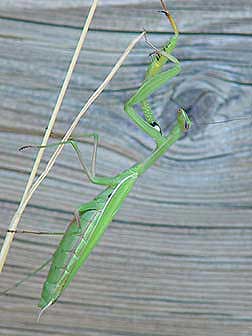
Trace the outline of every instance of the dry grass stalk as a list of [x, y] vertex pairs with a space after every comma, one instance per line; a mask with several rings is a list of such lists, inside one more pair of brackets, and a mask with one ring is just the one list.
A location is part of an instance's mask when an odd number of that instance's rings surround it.
[[[87, 19], [84, 26], [79, 40], [69, 67], [61, 89], [55, 106], [42, 141], [41, 145], [45, 146], [47, 143], [54, 125], [68, 87], [70, 80], [78, 59], [81, 50], [94, 15], [97, 6], [98, 0], [93, 0]], [[24, 192], [19, 206], [10, 223], [9, 228], [12, 232], [7, 232], [1, 251], [0, 258], [0, 272], [1, 272], [5, 262], [11, 244], [15, 234], [16, 229], [21, 217], [27, 203], [26, 200], [33, 182], [37, 173], [45, 148], [40, 148], [37, 155], [31, 172]]]
[[[145, 32], [143, 32], [134, 39], [129, 45], [119, 59], [111, 71], [99, 87], [93, 94], [79, 113], [65, 135], [62, 139], [62, 141], [67, 141], [78, 124], [80, 120], [85, 114], [89, 108], [107, 86], [119, 69], [125, 60], [128, 55], [140, 39], [144, 36]], [[64, 144], [59, 145], [51, 157], [45, 169], [39, 177], [26, 194], [26, 198], [21, 202], [18, 209], [13, 218], [12, 222], [11, 222], [8, 230], [15, 231], [18, 223], [21, 217], [24, 210], [32, 196], [35, 191], [48, 174], [53, 166], [57, 158], [61, 152], [64, 146]], [[13, 239], [14, 232], [9, 232], [9, 234], [7, 233], [5, 240], [6, 244], [6, 251], [4, 251], [4, 243], [1, 253], [0, 258], [3, 256], [5, 261], [11, 243]], [[0, 271], [1, 271], [4, 262], [3, 259], [0, 259]], [[9, 235], [11, 237], [7, 239]], [[10, 241], [8, 246], [8, 240]]]

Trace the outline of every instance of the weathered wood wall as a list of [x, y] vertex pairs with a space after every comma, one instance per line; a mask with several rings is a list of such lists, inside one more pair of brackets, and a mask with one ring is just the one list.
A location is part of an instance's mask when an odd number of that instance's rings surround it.
[[[7, 296], [0, 297], [0, 335], [71, 335], [110, 336], [114, 335], [155, 336], [185, 336], [194, 335], [243, 336], [252, 334], [252, 142], [251, 119], [210, 126], [196, 124], [232, 118], [243, 115], [251, 115], [252, 97], [252, 0], [227, 0], [169, 0], [168, 4], [182, 32], [179, 44], [174, 54], [182, 61], [183, 73], [154, 95], [152, 105], [164, 130], [168, 130], [179, 104], [190, 108], [195, 127], [141, 178], [106, 233], [101, 242], [57, 304], [42, 317], [40, 324], [36, 323], [37, 305], [46, 270]], [[39, 143], [73, 52], [90, 1], [0, 0], [0, 98], [1, 130], [0, 173], [1, 239], [18, 204], [34, 159], [34, 151], [17, 152], [18, 146], [29, 143]], [[140, 1], [104, 0], [98, 9], [55, 130], [62, 134], [88, 97], [101, 82], [131, 38], [144, 27], [155, 45], [163, 45], [172, 31], [165, 18], [156, 12], [160, 7], [158, 0]], [[143, 42], [136, 47], [119, 73], [82, 122], [77, 132], [99, 131], [101, 138], [97, 172], [106, 175], [115, 174], [150, 153], [153, 143], [129, 121], [123, 111], [123, 102], [130, 97], [142, 81], [148, 61], [149, 48]], [[64, 230], [72, 216], [73, 208], [95, 196], [101, 188], [89, 184], [70, 148], [65, 148], [50, 176], [33, 198], [23, 217], [20, 229]], [[2, 290], [31, 271], [53, 253], [59, 238], [17, 235], [0, 281]], [[84, 143], [81, 147], [87, 158], [91, 150], [90, 143]]]

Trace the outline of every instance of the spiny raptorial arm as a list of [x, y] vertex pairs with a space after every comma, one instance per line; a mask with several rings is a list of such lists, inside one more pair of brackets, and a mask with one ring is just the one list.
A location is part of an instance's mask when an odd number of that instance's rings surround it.
[[[160, 51], [155, 51], [156, 55], [153, 58], [147, 70], [145, 80], [141, 86], [137, 91], [126, 103], [124, 108], [126, 112], [136, 125], [140, 128], [152, 138], [153, 138], [158, 146], [162, 141], [161, 129], [154, 116], [147, 99], [150, 95], [180, 72], [180, 63], [171, 53], [176, 46], [178, 35], [178, 30], [175, 22], [168, 10], [163, 0], [161, 2], [163, 8], [162, 12], [165, 13], [171, 24], [175, 33], [172, 39], [166, 44], [163, 47]], [[174, 67], [164, 72], [160, 73], [164, 65], [168, 60], [174, 63]], [[140, 104], [143, 110], [144, 118], [141, 118], [134, 108], [135, 104]]]

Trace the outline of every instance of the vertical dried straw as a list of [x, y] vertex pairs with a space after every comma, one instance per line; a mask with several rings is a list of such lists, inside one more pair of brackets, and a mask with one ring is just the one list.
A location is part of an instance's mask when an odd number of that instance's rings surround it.
[[[132, 41], [121, 56], [111, 71], [99, 87], [88, 100], [85, 105], [79, 113], [65, 135], [62, 139], [64, 142], [68, 140], [81, 119], [93, 103], [107, 86], [119, 69], [123, 63], [130, 52], [141, 38], [144, 36], [145, 32], [143, 32], [134, 39]], [[22, 201], [9, 226], [9, 230], [15, 230], [24, 210], [32, 196], [35, 191], [48, 174], [62, 150], [64, 146], [64, 144], [58, 146], [56, 150], [53, 154], [46, 167], [42, 174], [39, 177], [26, 194], [26, 197]], [[0, 271], [1, 271], [13, 238], [13, 234], [11, 231], [9, 236], [7, 232], [5, 241], [1, 252], [0, 259]]]
[[[55, 106], [53, 111], [46, 131], [41, 145], [45, 146], [47, 143], [54, 125], [68, 87], [70, 80], [78, 59], [90, 25], [91, 23], [97, 6], [98, 0], [93, 0], [87, 19], [84, 26], [78, 43], [76, 48], [71, 62], [66, 75]], [[26, 200], [29, 192], [39, 167], [45, 148], [41, 148], [38, 153], [36, 158], [29, 178], [24, 192], [19, 206], [10, 223], [9, 230], [15, 231], [19, 222], [25, 207], [24, 206]], [[5, 262], [11, 244], [14, 237], [15, 232], [7, 232], [2, 248], [0, 256], [0, 272], [1, 272]]]

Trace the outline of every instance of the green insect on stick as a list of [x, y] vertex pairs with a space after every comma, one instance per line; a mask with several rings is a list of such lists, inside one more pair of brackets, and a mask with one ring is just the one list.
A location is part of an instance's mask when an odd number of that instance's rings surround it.
[[[48, 275], [44, 284], [39, 305], [41, 309], [41, 313], [58, 299], [62, 292], [70, 283], [79, 269], [87, 259], [89, 255], [103, 234], [105, 230], [114, 217], [126, 197], [139, 177], [160, 158], [191, 126], [191, 122], [183, 108], [178, 110], [177, 121], [171, 132], [167, 135], [162, 135], [160, 127], [154, 116], [147, 99], [155, 91], [180, 72], [180, 65], [178, 60], [171, 54], [176, 46], [178, 35], [178, 30], [174, 20], [168, 10], [163, 1], [161, 0], [163, 11], [169, 20], [174, 30], [174, 35], [171, 39], [153, 59], [148, 68], [145, 80], [142, 85], [132, 97], [124, 104], [125, 111], [137, 126], [151, 137], [156, 143], [156, 149], [152, 152], [150, 156], [114, 177], [99, 177], [95, 175], [96, 156], [98, 141], [98, 134], [87, 134], [83, 136], [94, 137], [94, 145], [92, 158], [91, 169], [88, 168], [82, 157], [76, 141], [72, 140], [68, 141], [76, 152], [84, 172], [92, 183], [106, 186], [107, 188], [91, 201], [79, 207], [73, 219], [65, 233], [54, 255]], [[174, 62], [174, 67], [161, 73], [162, 68], [167, 61]], [[144, 119], [135, 111], [134, 106], [139, 103], [143, 109]]]
[[[163, 155], [184, 133], [190, 129], [191, 122], [185, 111], [181, 108], [178, 110], [176, 123], [168, 135], [163, 135], [160, 127], [151, 109], [148, 99], [150, 95], [175, 76], [180, 72], [180, 62], [171, 54], [176, 46], [179, 34], [175, 21], [169, 12], [163, 0], [161, 0], [162, 8], [162, 12], [165, 14], [174, 30], [174, 35], [169, 42], [164, 45], [162, 49], [156, 52], [147, 70], [144, 82], [134, 95], [125, 103], [124, 107], [125, 111], [132, 120], [140, 129], [151, 137], [156, 142], [156, 149], [145, 159], [137, 163], [128, 169], [113, 177], [99, 177], [95, 175], [96, 157], [99, 137], [97, 133], [87, 134], [83, 134], [83, 137], [93, 137], [94, 144], [90, 170], [83, 159], [77, 143], [74, 139], [45, 146], [34, 146], [38, 148], [66, 144], [71, 144], [78, 157], [84, 172], [87, 176], [91, 183], [106, 186], [106, 189], [91, 201], [80, 206], [74, 213], [74, 217], [63, 236], [53, 256], [50, 269], [46, 280], [44, 284], [39, 305], [41, 309], [40, 315], [51, 305], [56, 302], [64, 290], [70, 283], [79, 269], [87, 259], [89, 255], [98, 242], [105, 230], [116, 214], [126, 197], [133, 187], [137, 179]], [[169, 61], [175, 65], [167, 71], [161, 72], [163, 65]], [[142, 107], [144, 117], [143, 118], [134, 110], [137, 103]]]

